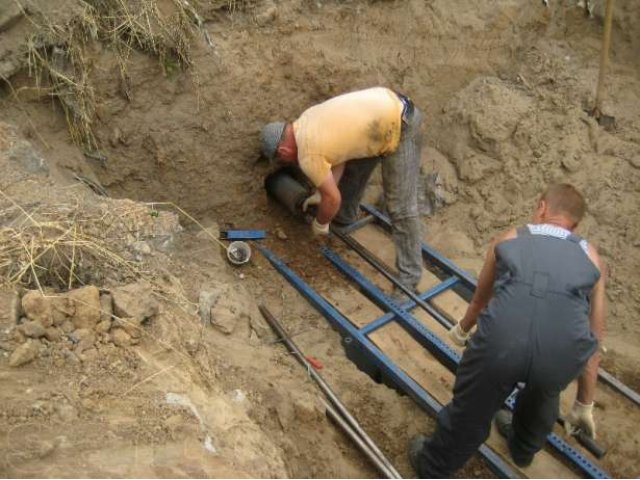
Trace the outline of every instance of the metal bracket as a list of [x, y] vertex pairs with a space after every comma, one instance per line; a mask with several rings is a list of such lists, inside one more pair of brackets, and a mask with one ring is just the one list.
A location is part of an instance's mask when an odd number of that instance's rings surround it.
[[220, 232], [220, 238], [223, 240], [257, 240], [266, 238], [266, 234], [265, 230], [225, 230]]

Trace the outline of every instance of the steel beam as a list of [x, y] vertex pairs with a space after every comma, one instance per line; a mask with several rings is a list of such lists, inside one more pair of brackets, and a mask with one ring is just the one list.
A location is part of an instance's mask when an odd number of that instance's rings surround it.
[[[451, 276], [444, 281], [417, 295], [422, 301], [427, 301], [454, 286], [459, 282], [459, 278]], [[395, 312], [388, 312], [360, 329], [361, 332], [366, 335], [379, 328], [385, 325], [396, 318]], [[399, 306], [403, 310], [408, 311], [417, 307], [418, 305], [415, 301], [410, 300]]]
[[[443, 406], [408, 375], [394, 364], [388, 357], [331, 304], [316, 292], [272, 252], [261, 244], [255, 244], [258, 250], [286, 280], [344, 336], [353, 342], [367, 354], [375, 365], [389, 377], [399, 388], [410, 396], [422, 410], [435, 417]], [[494, 474], [502, 478], [518, 478], [516, 472], [503, 459], [483, 443], [479, 449], [480, 454], [484, 457]]]

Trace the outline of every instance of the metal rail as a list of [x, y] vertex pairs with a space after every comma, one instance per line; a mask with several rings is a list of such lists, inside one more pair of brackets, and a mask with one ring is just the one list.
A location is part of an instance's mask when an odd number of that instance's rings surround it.
[[[435, 399], [421, 386], [396, 365], [364, 334], [323, 297], [316, 292], [272, 252], [261, 244], [256, 244], [257, 249], [288, 282], [341, 333], [345, 341], [366, 354], [372, 364], [391, 379], [395, 385], [414, 399], [418, 406], [429, 414], [435, 416], [443, 406]], [[511, 466], [492, 450], [484, 444], [479, 449], [480, 454], [486, 459], [493, 473], [502, 478], [519, 478]]]
[[[343, 259], [335, 252], [327, 247], [322, 247], [322, 254], [348, 278], [359, 286], [365, 295], [381, 308], [393, 312], [401, 325], [413, 338], [430, 351], [439, 359], [454, 359], [454, 362], [441, 362], [454, 374], [460, 358], [456, 351], [454, 356], [450, 354], [453, 350], [417, 320], [409, 313], [402, 310], [398, 304], [389, 298], [376, 286], [356, 269]], [[607, 473], [560, 437], [551, 432], [547, 437], [547, 441], [560, 453], [564, 455], [569, 461], [591, 478], [610, 478]], [[513, 403], [505, 402], [508, 408], [513, 409]], [[414, 323], [419, 323], [421, 328], [415, 328]]]
[[[423, 242], [421, 247], [423, 257], [429, 262], [435, 265], [449, 275], [456, 275], [472, 293], [477, 286], [477, 282], [476, 278], [456, 265], [435, 249]], [[601, 367], [598, 368], [598, 379], [636, 404], [640, 407], [640, 394], [628, 386]], [[391, 227], [391, 222], [388, 217], [371, 205], [361, 205], [362, 210], [368, 213], [380, 223], [388, 231]]]
[[266, 321], [295, 357], [298, 362], [302, 364], [333, 406], [327, 410], [335, 420], [356, 443], [367, 456], [387, 478], [402, 478], [395, 468], [351, 414], [324, 379], [308, 362], [303, 353], [287, 333], [280, 323], [264, 305], [259, 305], [259, 309]]

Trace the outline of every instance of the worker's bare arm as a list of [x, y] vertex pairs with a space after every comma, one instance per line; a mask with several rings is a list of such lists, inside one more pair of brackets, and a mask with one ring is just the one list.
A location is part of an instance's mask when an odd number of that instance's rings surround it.
[[[338, 212], [341, 202], [341, 195], [337, 185], [336, 179], [332, 170], [318, 188], [321, 195], [321, 200], [318, 207], [318, 211], [316, 216], [317, 222], [324, 225], [329, 223]], [[340, 172], [338, 178], [341, 176], [342, 172]]]
[[516, 229], [512, 228], [496, 237], [492, 242], [486, 254], [485, 261], [478, 278], [477, 286], [472, 299], [465, 315], [460, 322], [460, 326], [465, 332], [469, 332], [477, 322], [477, 318], [479, 314], [487, 305], [492, 295], [495, 276], [496, 263], [495, 254], [495, 246], [500, 242], [511, 239], [516, 238], [517, 234]]
[[[605, 293], [606, 269], [604, 263], [595, 248], [589, 244], [589, 256], [592, 261], [600, 271], [600, 277], [593, 289], [590, 296], [590, 328], [600, 345], [604, 335], [605, 317]], [[589, 360], [582, 374], [578, 380], [578, 385], [577, 400], [584, 404], [589, 404], [593, 402], [596, 387], [597, 375], [600, 359], [599, 348]]]

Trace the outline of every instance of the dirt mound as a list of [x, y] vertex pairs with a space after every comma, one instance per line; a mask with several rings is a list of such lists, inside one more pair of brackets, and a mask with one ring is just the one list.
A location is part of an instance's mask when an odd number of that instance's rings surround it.
[[[640, 333], [638, 323], [629, 320], [640, 314], [640, 305], [634, 291], [634, 270], [640, 261], [636, 243], [633, 239], [640, 233], [640, 221], [635, 213], [640, 206], [637, 184], [640, 179], [640, 144], [624, 135], [605, 132], [579, 105], [563, 99], [550, 89], [523, 83], [524, 73], [519, 82], [488, 77], [475, 80], [448, 103], [433, 130], [441, 151], [457, 171], [457, 203], [435, 219], [443, 222], [437, 229], [459, 231], [474, 239], [477, 246], [482, 248], [500, 229], [528, 221], [538, 196], [547, 184], [555, 182], [571, 182], [584, 192], [588, 205], [588, 214], [579, 231], [600, 249], [609, 267], [609, 334], [605, 341], [618, 359], [618, 367], [628, 371], [626, 378], [630, 378], [638, 363], [629, 337], [637, 338]], [[616, 109], [627, 128], [633, 123], [625, 115], [638, 115], [617, 104]], [[469, 253], [454, 252], [451, 245], [443, 245], [443, 250], [458, 257]], [[627, 359], [620, 363], [620, 355]]]

